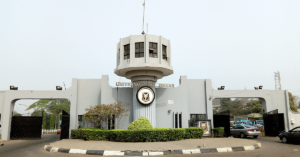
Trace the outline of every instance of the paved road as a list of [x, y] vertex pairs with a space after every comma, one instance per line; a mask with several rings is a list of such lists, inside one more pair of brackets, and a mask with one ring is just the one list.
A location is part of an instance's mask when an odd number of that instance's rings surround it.
[[[249, 137], [246, 139], [252, 139], [258, 141], [262, 143], [262, 148], [256, 150], [248, 151], [220, 153], [200, 154], [190, 155], [186, 155], [184, 156], [195, 157], [205, 156], [214, 157], [300, 157], [300, 142], [296, 143], [292, 143], [286, 144], [281, 142], [278, 137], [259, 137], [256, 139], [251, 138], [253, 137]], [[178, 157], [182, 155], [180, 155], [173, 155], [173, 157]], [[296, 149], [297, 151], [293, 150]]]
[[[200, 157], [204, 156], [217, 157], [300, 157], [300, 143], [285, 144], [280, 142], [279, 138], [273, 137], [260, 137], [256, 139], [253, 139], [261, 142], [263, 147], [257, 150], [249, 151], [238, 152], [226, 153], [214, 153], [206, 154], [184, 155], [169, 155], [167, 156], [177, 157], [181, 156], [190, 157]], [[43, 135], [41, 140], [14, 140], [7, 142], [6, 141], [4, 146], [0, 147], [0, 157], [16, 157], [20, 156], [25, 157], [78, 157], [88, 156], [86, 155], [74, 154], [54, 153], [50, 153], [43, 150], [43, 146], [45, 145], [59, 140], [59, 135]], [[250, 136], [248, 139], [252, 139]]]
[[60, 136], [55, 134], [51, 135], [43, 135], [41, 140], [11, 140], [7, 142], [4, 143], [4, 146], [0, 146], [0, 157], [48, 157], [55, 157], [74, 156], [83, 156], [79, 154], [72, 154], [50, 153], [43, 150], [43, 146], [53, 142], [58, 141]]

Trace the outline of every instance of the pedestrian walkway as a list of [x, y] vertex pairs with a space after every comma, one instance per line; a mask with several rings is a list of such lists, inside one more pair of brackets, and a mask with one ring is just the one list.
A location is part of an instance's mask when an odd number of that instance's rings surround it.
[[212, 148], [234, 147], [247, 146], [252, 146], [260, 142], [255, 140], [236, 138], [203, 138], [201, 139], [189, 139], [177, 141], [159, 142], [123, 142], [101, 141], [85, 141], [81, 139], [65, 139], [50, 144], [49, 146], [53, 147], [70, 149], [93, 150], [111, 150], [115, 151], [136, 150], [162, 151], [166, 150], [187, 149]]

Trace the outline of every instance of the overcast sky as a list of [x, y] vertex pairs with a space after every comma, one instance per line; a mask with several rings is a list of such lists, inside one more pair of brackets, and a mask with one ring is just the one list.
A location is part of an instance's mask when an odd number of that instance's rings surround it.
[[[172, 52], [172, 65], [175, 73], [158, 81], [160, 83], [172, 83], [178, 86], [180, 75], [187, 75], [187, 79], [212, 79], [213, 89], [224, 84], [226, 90], [241, 89], [251, 89], [262, 84], [264, 89], [275, 89], [274, 72], [280, 71], [282, 89], [291, 91], [295, 95], [300, 95], [300, 42], [299, 35], [300, 9], [299, 0], [254, 0], [248, 1], [230, 0], [146, 0], [145, 23], [149, 23], [149, 34], [160, 35], [171, 40]], [[109, 84], [113, 87], [118, 80], [130, 82], [114, 74], [116, 63], [116, 44], [120, 38], [140, 34], [142, 30], [143, 9], [142, 4], [143, 0], [53, 0], [49, 1], [33, 0], [0, 0], [0, 90], [9, 90], [10, 85], [18, 86], [20, 90], [55, 90], [55, 85], [63, 86], [64, 81], [67, 88], [71, 87], [71, 78], [99, 78], [103, 75], [109, 75]], [[29, 105], [33, 101], [17, 101], [17, 112], [26, 113], [25, 107], [19, 105], [20, 102]]]

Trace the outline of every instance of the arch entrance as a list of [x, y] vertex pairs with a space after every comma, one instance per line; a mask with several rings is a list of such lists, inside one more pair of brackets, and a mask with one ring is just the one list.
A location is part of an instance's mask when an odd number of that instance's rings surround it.
[[[228, 132], [232, 135], [234, 135], [233, 131], [234, 131], [232, 127], [241, 125], [252, 126], [259, 128], [262, 133], [261, 135], [272, 136], [278, 136], [279, 132], [284, 131], [285, 129], [284, 117], [284, 113], [279, 113], [277, 109], [267, 112], [268, 110], [265, 99], [258, 97], [228, 97], [224, 98], [217, 98], [213, 99], [214, 127], [224, 127], [226, 134], [229, 135]], [[231, 129], [230, 131], [228, 128], [229, 124]], [[225, 122], [223, 121], [229, 119]], [[228, 113], [230, 114], [223, 114]]]

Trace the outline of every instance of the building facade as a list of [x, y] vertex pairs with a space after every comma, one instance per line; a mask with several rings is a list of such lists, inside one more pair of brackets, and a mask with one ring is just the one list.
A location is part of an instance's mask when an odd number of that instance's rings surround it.
[[170, 40], [159, 36], [144, 34], [146, 35], [138, 35], [121, 38], [116, 47], [116, 67], [114, 71], [116, 75], [124, 77], [132, 81], [125, 84], [117, 83], [115, 87], [110, 86], [108, 82], [109, 77], [105, 75], [98, 79], [72, 79], [72, 88], [67, 90], [53, 91], [15, 90], [0, 91], [0, 108], [2, 131], [2, 140], [10, 140], [11, 117], [13, 113], [15, 102], [20, 99], [66, 99], [70, 100], [70, 130], [75, 129], [79, 127], [79, 117], [85, 113], [85, 109], [91, 106], [102, 104], [110, 104], [119, 101], [131, 103], [128, 107], [130, 111], [128, 116], [116, 119], [115, 124], [115, 128], [120, 129], [127, 128], [130, 123], [141, 116], [147, 117], [155, 128], [188, 128], [188, 122], [192, 116], [196, 116], [213, 121], [213, 100], [221, 98], [260, 98], [263, 103], [263, 107], [266, 112], [277, 109], [279, 113], [284, 113], [285, 130], [287, 130], [300, 125], [300, 114], [292, 112], [289, 108], [288, 91], [284, 90], [216, 90], [212, 88], [212, 81], [209, 79], [188, 79], [186, 75], [179, 78], [179, 86], [175, 87], [169, 84], [159, 85], [156, 81], [166, 76], [173, 74], [173, 68], [171, 62], [171, 47]]

